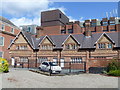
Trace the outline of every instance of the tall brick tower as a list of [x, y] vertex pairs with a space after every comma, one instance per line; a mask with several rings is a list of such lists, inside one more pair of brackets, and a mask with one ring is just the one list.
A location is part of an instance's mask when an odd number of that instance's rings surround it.
[[45, 11], [41, 13], [41, 26], [45, 27], [46, 26], [50, 26], [63, 25], [67, 25], [65, 24], [69, 23], [69, 18], [58, 9], [55, 10]]

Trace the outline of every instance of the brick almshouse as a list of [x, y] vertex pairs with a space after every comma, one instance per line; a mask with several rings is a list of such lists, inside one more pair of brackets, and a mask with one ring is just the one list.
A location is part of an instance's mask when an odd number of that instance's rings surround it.
[[[85, 61], [86, 63], [86, 70], [89, 70], [90, 67], [104, 67], [114, 58], [118, 59], [119, 57], [120, 59], [120, 44], [119, 40], [120, 32], [120, 19], [115, 17], [105, 18], [101, 19], [103, 20], [101, 21], [96, 20], [98, 19], [86, 20], [82, 23], [78, 21], [73, 22], [69, 22], [69, 18], [63, 14], [60, 10], [54, 10], [50, 11], [46, 11], [41, 13], [41, 26], [37, 27], [37, 35], [35, 36], [29, 33], [24, 32], [20, 32], [13, 41], [8, 48], [9, 48], [10, 52], [9, 51], [11, 59], [12, 57], [12, 62], [13, 66], [15, 61], [18, 65], [22, 63], [24, 68], [25, 67], [38, 67], [39, 64], [43, 61], [49, 60], [50, 61], [57, 61], [59, 65], [61, 65], [61, 61], [64, 62], [72, 62], [72, 65], [76, 65], [77, 66], [76, 62]], [[63, 62], [62, 67], [66, 66]], [[29, 62], [33, 62], [32, 64], [28, 64]]]

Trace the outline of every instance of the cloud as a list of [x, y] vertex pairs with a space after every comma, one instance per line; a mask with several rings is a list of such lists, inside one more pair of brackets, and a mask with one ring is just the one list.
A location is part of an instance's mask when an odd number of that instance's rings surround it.
[[71, 16], [68, 16], [70, 22], [79, 21]]
[[2, 11], [2, 13], [8, 14], [15, 17], [20, 17], [28, 15], [26, 16], [30, 17], [34, 16], [38, 14], [39, 14], [40, 11], [44, 9], [47, 9], [50, 3], [49, 0], [2, 0], [2, 6], [0, 6], [0, 8]]
[[19, 18], [13, 18], [9, 20], [12, 21], [15, 25], [19, 27], [21, 25], [29, 25], [33, 24], [40, 25], [40, 19], [41, 18], [37, 17], [33, 19], [25, 18], [26, 17], [23, 17]]
[[48, 10], [52, 10], [59, 9], [62, 13], [67, 14], [65, 12], [67, 9], [63, 7], [54, 7], [46, 9]]
[[19, 26], [22, 25], [26, 25], [35, 24], [40, 25], [40, 20], [41, 14], [40, 16], [41, 11], [44, 11], [57, 9], [61, 10], [65, 15], [65, 10], [67, 10], [63, 7], [50, 7], [50, 8], [48, 7], [54, 3], [55, 2], [52, 2], [48, 0], [2, 0], [0, 7], [0, 10], [2, 10], [2, 14], [0, 11], [0, 14], [8, 15], [13, 18], [10, 19], [10, 21], [12, 21], [15, 25]]

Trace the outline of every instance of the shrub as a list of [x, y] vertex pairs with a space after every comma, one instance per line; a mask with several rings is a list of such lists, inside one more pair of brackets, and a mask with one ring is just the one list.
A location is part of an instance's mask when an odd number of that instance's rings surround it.
[[107, 72], [108, 72], [112, 70], [120, 70], [120, 62], [117, 60], [113, 60], [112, 62], [108, 64], [107, 68]]
[[120, 76], [120, 70], [112, 70], [108, 72], [108, 75], [116, 76]]
[[0, 72], [8, 72], [9, 71], [9, 67], [8, 69], [9, 65], [6, 59], [0, 58]]

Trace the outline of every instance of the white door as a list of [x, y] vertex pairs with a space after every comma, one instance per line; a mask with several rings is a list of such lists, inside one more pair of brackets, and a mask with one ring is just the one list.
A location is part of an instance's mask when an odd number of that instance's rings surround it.
[[61, 58], [60, 61], [60, 66], [63, 67], [64, 67], [64, 58]]
[[11, 65], [14, 66], [15, 62], [15, 60], [12, 56], [11, 61], [12, 59]]
[[57, 64], [57, 58], [53, 58], [53, 62]]

